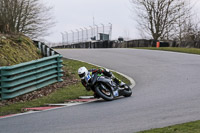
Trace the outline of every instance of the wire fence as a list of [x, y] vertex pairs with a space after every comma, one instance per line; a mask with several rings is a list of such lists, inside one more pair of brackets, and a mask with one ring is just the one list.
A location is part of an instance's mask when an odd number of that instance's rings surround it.
[[87, 42], [93, 40], [106, 40], [104, 39], [109, 40], [111, 38], [112, 32], [112, 24], [107, 24], [109, 25], [100, 24], [102, 25], [98, 25], [90, 26], [86, 28], [81, 28], [74, 30], [69, 31], [61, 33], [62, 37], [62, 45], [68, 45], [76, 43], [85, 42]]

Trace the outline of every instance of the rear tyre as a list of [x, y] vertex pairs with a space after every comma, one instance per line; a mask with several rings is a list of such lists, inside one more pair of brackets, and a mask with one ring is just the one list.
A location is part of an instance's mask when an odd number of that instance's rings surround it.
[[123, 91], [123, 96], [126, 97], [130, 97], [132, 94], [132, 89], [127, 85], [125, 85], [125, 89]]
[[107, 101], [112, 101], [114, 98], [112, 91], [113, 90], [110, 90], [107, 86], [102, 83], [101, 83], [95, 87], [95, 92], [102, 98]]

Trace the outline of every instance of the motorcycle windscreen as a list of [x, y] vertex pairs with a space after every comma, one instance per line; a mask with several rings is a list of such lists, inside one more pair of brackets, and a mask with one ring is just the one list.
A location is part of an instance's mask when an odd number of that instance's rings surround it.
[[111, 79], [103, 76], [100, 77], [99, 76], [97, 80], [101, 82], [110, 83], [111, 81]]

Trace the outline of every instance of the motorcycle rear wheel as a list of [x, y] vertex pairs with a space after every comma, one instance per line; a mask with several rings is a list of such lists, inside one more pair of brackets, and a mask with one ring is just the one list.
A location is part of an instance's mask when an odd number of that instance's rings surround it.
[[105, 85], [102, 83], [101, 83], [95, 87], [95, 92], [102, 98], [107, 101], [112, 101], [114, 98], [113, 94], [111, 89], [110, 89]]

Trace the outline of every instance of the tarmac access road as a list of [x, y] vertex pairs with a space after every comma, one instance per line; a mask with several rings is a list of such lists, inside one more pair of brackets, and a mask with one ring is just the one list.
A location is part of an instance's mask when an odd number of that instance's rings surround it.
[[2, 119], [0, 119], [0, 133], [7, 133], [75, 133], [131, 133], [147, 129], [163, 127], [167, 126], [196, 120], [200, 120], [200, 56], [198, 55], [180, 53], [161, 51], [142, 50], [132, 49], [63, 49], [57, 51], [67, 58], [72, 58], [85, 61], [118, 71], [132, 78], [136, 81], [136, 85], [133, 89], [133, 95], [129, 98], [122, 98], [109, 102], [102, 100], [90, 103], [53, 110]]

